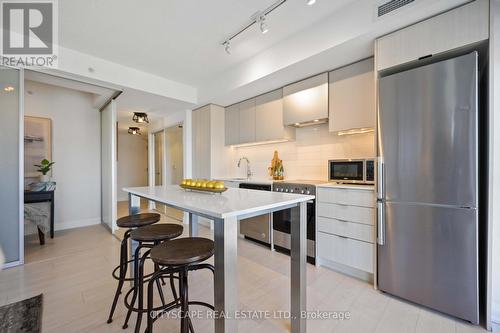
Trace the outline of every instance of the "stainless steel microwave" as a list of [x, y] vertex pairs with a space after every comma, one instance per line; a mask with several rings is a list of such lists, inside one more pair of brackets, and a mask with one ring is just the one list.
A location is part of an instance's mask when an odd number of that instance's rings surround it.
[[328, 160], [329, 176], [329, 181], [350, 184], [375, 184], [375, 159], [339, 159], [337, 160]]

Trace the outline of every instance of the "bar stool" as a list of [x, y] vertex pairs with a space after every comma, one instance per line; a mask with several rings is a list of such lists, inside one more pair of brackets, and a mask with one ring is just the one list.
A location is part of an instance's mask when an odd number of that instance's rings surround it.
[[[153, 323], [161, 314], [180, 307], [181, 327], [181, 333], [195, 332], [189, 317], [189, 305], [200, 305], [214, 310], [214, 306], [205, 302], [193, 301], [189, 301], [188, 294], [188, 272], [201, 269], [210, 269], [214, 274], [214, 265], [200, 263], [214, 256], [214, 242], [210, 239], [195, 237], [189, 237], [172, 240], [153, 247], [150, 251], [150, 256], [153, 262], [163, 267], [162, 269], [154, 274], [148, 282], [147, 333], [153, 333]], [[164, 276], [172, 274], [173, 273], [179, 273], [179, 284], [180, 302], [165, 305], [161, 308], [153, 308], [153, 288], [155, 283]], [[156, 318], [153, 318], [153, 310], [156, 314]]]
[[128, 260], [128, 242], [132, 228], [138, 228], [153, 224], [157, 222], [161, 219], [161, 215], [157, 213], [142, 213], [140, 214], [128, 215], [117, 220], [117, 225], [118, 227], [127, 229], [121, 242], [120, 253], [120, 264], [113, 270], [112, 275], [118, 282], [117, 288], [115, 294], [107, 322], [108, 324], [112, 322], [113, 315], [117, 304], [118, 299], [125, 281], [132, 281], [134, 278], [126, 278], [127, 266], [132, 260]]
[[[145, 262], [149, 257], [149, 251], [147, 251], [141, 256], [141, 250], [145, 248], [150, 249], [162, 242], [167, 242], [183, 234], [183, 228], [180, 224], [163, 223], [143, 227], [132, 230], [129, 238], [139, 243], [135, 251], [134, 260], [134, 285], [127, 293], [125, 297], [125, 305], [128, 310], [123, 329], [128, 328], [128, 322], [132, 312], [137, 312], [137, 319], [135, 328], [135, 332], [139, 332], [143, 313], [147, 311], [143, 307], [143, 287], [144, 283], [149, 281], [148, 279], [152, 274], [144, 276], [144, 268]], [[173, 304], [179, 302], [175, 288], [173, 272], [169, 277], [170, 281], [170, 285], [174, 301], [168, 304]], [[163, 305], [165, 305], [165, 300], [159, 278], [155, 281]], [[154, 273], [160, 270], [159, 265], [154, 263]], [[129, 295], [133, 296], [129, 303]], [[135, 308], [136, 299], [138, 304]]]

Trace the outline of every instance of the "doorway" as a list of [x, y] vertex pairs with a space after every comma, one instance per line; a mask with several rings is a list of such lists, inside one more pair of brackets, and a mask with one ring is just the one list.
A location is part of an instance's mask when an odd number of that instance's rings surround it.
[[[171, 185], [179, 185], [184, 175], [183, 150], [183, 124], [181, 123], [167, 128], [153, 134], [153, 151], [154, 159], [153, 164], [154, 170], [154, 186]], [[166, 216], [168, 220], [183, 222], [183, 212], [173, 208], [161, 204], [155, 203], [155, 209]]]

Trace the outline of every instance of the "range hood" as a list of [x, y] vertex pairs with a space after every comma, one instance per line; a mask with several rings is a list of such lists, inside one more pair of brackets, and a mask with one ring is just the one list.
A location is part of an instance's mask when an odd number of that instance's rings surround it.
[[324, 73], [289, 85], [283, 88], [283, 121], [285, 126], [302, 127], [324, 123], [328, 122], [328, 73]]

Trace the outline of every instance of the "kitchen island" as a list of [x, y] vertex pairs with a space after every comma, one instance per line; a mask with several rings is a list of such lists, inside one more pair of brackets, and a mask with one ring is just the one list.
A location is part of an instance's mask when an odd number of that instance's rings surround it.
[[140, 198], [151, 200], [189, 213], [189, 220], [190, 236], [197, 236], [198, 225], [198, 216], [214, 220], [215, 264], [214, 289], [214, 305], [217, 314], [224, 314], [224, 316], [217, 316], [215, 320], [215, 333], [237, 333], [238, 329], [237, 319], [233, 319], [238, 310], [237, 244], [239, 220], [272, 212], [287, 209], [292, 209], [291, 238], [291, 333], [306, 333], [306, 320], [303, 315], [306, 310], [306, 266], [307, 238], [306, 205], [307, 201], [314, 199], [314, 196], [250, 190], [246, 189], [232, 188], [221, 194], [203, 193], [183, 190], [178, 186], [153, 186], [149, 187], [124, 188], [123, 190], [129, 193], [129, 210], [132, 215], [140, 211]]

